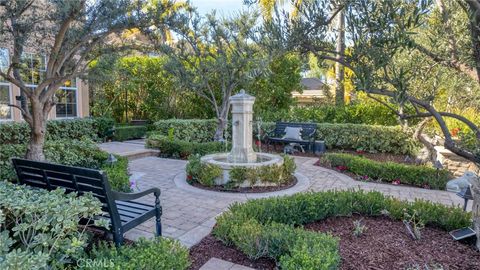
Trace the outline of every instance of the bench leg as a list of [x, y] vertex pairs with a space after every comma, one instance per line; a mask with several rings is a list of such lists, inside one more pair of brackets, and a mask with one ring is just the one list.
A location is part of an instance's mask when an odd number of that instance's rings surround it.
[[113, 236], [114, 240], [116, 246], [119, 247], [123, 244], [124, 240], [123, 234], [120, 228], [118, 229], [117, 229], [113, 232]]
[[161, 236], [162, 235], [161, 220], [162, 210], [160, 204], [160, 200], [158, 196], [156, 196], [155, 205], [156, 223], [156, 234], [157, 236]]

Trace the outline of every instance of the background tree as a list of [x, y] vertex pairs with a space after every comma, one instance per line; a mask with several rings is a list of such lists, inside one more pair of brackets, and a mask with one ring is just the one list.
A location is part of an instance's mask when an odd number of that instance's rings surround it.
[[[44, 160], [43, 146], [45, 141], [46, 123], [48, 114], [55, 105], [54, 95], [57, 90], [68, 81], [84, 74], [92, 60], [107, 52], [124, 49], [127, 45], [117, 44], [115, 49], [108, 45], [108, 38], [115, 34], [121, 33], [127, 29], [135, 28], [145, 30], [155, 21], [157, 25], [164, 25], [172, 16], [162, 16], [172, 3], [168, 2], [161, 2], [157, 5], [146, 8], [146, 2], [137, 0], [59, 1], [19, 0], [1, 0], [0, 5], [0, 43], [11, 50], [11, 60], [8, 68], [0, 71], [0, 76], [9, 82], [19, 87], [23, 101], [19, 104], [10, 104], [21, 111], [23, 117], [31, 129], [30, 139], [27, 149], [26, 157], [35, 160]], [[45, 71], [38, 71], [37, 86], [33, 88], [27, 86], [24, 75], [29, 67], [24, 64], [23, 58], [25, 50], [46, 56], [46, 64]]]
[[[431, 59], [444, 66], [466, 74], [472, 79], [476, 79], [471, 72], [477, 65], [475, 50], [478, 42], [471, 42], [469, 48], [462, 53], [469, 60], [461, 63], [451, 58], [446, 61], [440, 61], [443, 57], [436, 60], [434, 56], [426, 46], [418, 47], [417, 35], [427, 24], [429, 16], [436, 7], [427, 1], [373, 1], [367, 0], [351, 1], [345, 6], [346, 22], [346, 27], [352, 41], [352, 55], [345, 55], [343, 60], [336, 56], [336, 50], [332, 50], [328, 42], [328, 30], [335, 13], [334, 7], [328, 5], [329, 1], [324, 0], [303, 4], [298, 19], [292, 22], [288, 16], [277, 15], [275, 20], [266, 23], [265, 35], [270, 35], [268, 47], [290, 51], [294, 50], [304, 53], [312, 52], [320, 60], [329, 60], [339, 62], [353, 71], [356, 89], [365, 92], [383, 104], [391, 108], [403, 119], [431, 117], [436, 121], [445, 139], [445, 147], [455, 153], [479, 164], [480, 159], [478, 143], [471, 148], [466, 148], [453, 139], [451, 132], [446, 123], [445, 118], [453, 118], [463, 123], [471, 129], [477, 143], [480, 141], [480, 130], [470, 119], [458, 114], [437, 109], [433, 102], [414, 92], [413, 82], [420, 79], [421, 73], [417, 72], [415, 66], [403, 67], [395, 65], [396, 61], [400, 55], [408, 50], [414, 49], [426, 55], [430, 55]], [[475, 15], [477, 5], [470, 3], [463, 8], [469, 14], [468, 21], [463, 21], [464, 25], [475, 25], [478, 29], [478, 24]], [[390, 104], [398, 104], [400, 109], [405, 106], [411, 106], [415, 109], [413, 114], [393, 108]], [[383, 99], [375, 98], [377, 96], [385, 97]], [[436, 45], [435, 50], [442, 49]], [[440, 38], [448, 36], [440, 34]], [[473, 36], [476, 31], [470, 31]]]
[[253, 42], [257, 37], [256, 30], [257, 16], [245, 13], [231, 19], [217, 19], [213, 13], [203, 18], [193, 12], [191, 17], [180, 27], [171, 30], [178, 36], [178, 41], [172, 46], [161, 45], [158, 50], [170, 57], [170, 62], [166, 66], [167, 70], [173, 74], [181, 88], [195, 93], [206, 100], [213, 107], [218, 123], [214, 138], [216, 140], [221, 140], [226, 126], [230, 103], [228, 98], [242, 85], [260, 75], [266, 67], [269, 61], [265, 61]]
[[[165, 56], [136, 55], [110, 59], [110, 55], [102, 57], [93, 66], [89, 73], [88, 78], [91, 95], [91, 112], [93, 116], [113, 117], [118, 123], [126, 123], [126, 111], [129, 119], [143, 119], [153, 122], [161, 119], [178, 118], [213, 118], [215, 114], [210, 106], [194, 93], [187, 91], [181, 91], [173, 75], [164, 68], [169, 59]], [[124, 96], [127, 91], [128, 97]]]

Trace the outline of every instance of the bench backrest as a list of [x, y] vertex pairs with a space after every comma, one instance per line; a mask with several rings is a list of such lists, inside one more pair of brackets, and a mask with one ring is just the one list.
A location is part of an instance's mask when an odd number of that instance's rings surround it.
[[308, 136], [307, 135], [311, 134], [316, 132], [317, 127], [316, 123], [309, 123], [289, 122], [276, 122], [274, 133], [276, 137], [281, 137], [285, 135], [285, 131], [286, 127], [299, 127], [303, 128], [301, 133], [303, 138], [307, 138]]
[[[102, 211], [107, 212], [112, 217], [118, 217], [118, 211], [115, 203], [111, 195], [111, 188], [107, 179], [104, 173], [100, 171], [92, 169], [54, 164], [50, 163], [33, 161], [24, 159], [12, 158], [12, 162], [16, 171], [18, 177], [19, 183], [42, 189], [53, 190], [61, 188], [65, 189], [67, 193], [72, 192], [77, 192], [79, 196], [90, 191], [94, 197], [99, 199], [102, 204]], [[118, 223], [112, 219], [112, 222]]]

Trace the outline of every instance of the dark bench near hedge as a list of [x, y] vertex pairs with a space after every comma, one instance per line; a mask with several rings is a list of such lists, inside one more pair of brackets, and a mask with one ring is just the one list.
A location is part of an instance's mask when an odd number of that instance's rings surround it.
[[[268, 148], [269, 148], [271, 144], [282, 143], [280, 144], [297, 143], [305, 147], [310, 151], [313, 151], [314, 148], [315, 138], [317, 127], [317, 123], [305, 123], [283, 122], [276, 122], [274, 130], [268, 134], [266, 140]], [[285, 134], [285, 128], [290, 127], [302, 128], [301, 135], [302, 140], [288, 139], [284, 139], [283, 137]]]
[[[58, 188], [62, 188], [69, 192], [76, 192], [81, 195], [90, 191], [102, 204], [103, 217], [110, 218], [110, 231], [117, 246], [121, 245], [124, 239], [122, 234], [155, 216], [156, 219], [156, 232], [159, 237], [161, 234], [161, 224], [160, 220], [162, 212], [160, 204], [160, 190], [157, 188], [153, 188], [137, 193], [125, 193], [113, 191], [110, 186], [106, 175], [101, 171], [85, 168], [75, 167], [35, 161], [13, 158], [12, 161], [18, 177], [19, 183], [42, 189], [53, 190]], [[155, 206], [133, 201], [149, 194], [154, 194], [155, 198]]]

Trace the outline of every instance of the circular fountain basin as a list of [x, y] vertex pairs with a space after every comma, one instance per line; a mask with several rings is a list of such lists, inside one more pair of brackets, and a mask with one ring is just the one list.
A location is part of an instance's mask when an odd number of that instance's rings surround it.
[[[257, 162], [241, 163], [233, 163], [228, 161], [228, 157], [230, 153], [215, 153], [217, 154], [212, 154], [201, 157], [201, 162], [218, 166], [223, 170], [222, 176], [214, 180], [216, 185], [224, 185], [230, 181], [230, 172], [234, 167], [257, 168], [255, 167], [269, 166], [274, 165], [279, 166], [283, 165], [284, 160], [281, 156], [273, 154], [263, 153], [255, 153], [257, 157]], [[269, 183], [257, 182], [252, 186], [275, 186], [275, 183]], [[246, 181], [238, 186], [242, 187], [247, 187], [252, 185]]]

